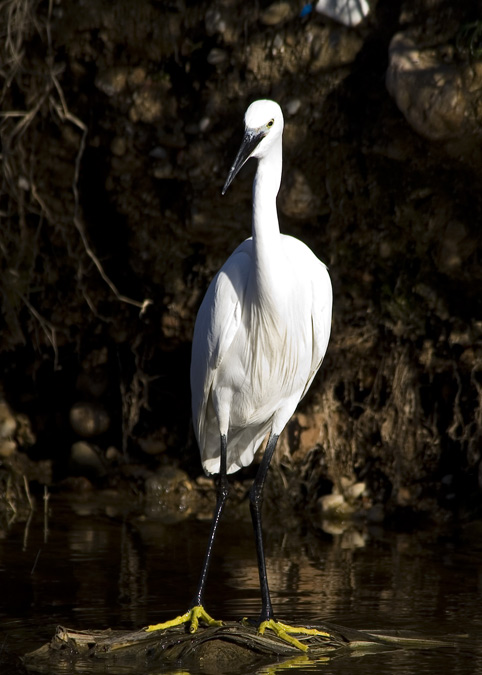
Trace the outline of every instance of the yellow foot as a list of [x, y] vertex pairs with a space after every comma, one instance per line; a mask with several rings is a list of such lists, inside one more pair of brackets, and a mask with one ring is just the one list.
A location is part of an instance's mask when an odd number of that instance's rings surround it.
[[[309, 647], [301, 642], [289, 633], [300, 635], [330, 637], [329, 633], [315, 629], [311, 629], [303, 627], [291, 626], [275, 620], [271, 619], [261, 623], [258, 628], [258, 633], [263, 634], [267, 628], [273, 630], [278, 637], [287, 642], [293, 645], [304, 652], [308, 651]], [[243, 622], [246, 622], [246, 618]]]
[[224, 622], [215, 620], [207, 613], [202, 605], [198, 605], [193, 607], [184, 614], [166, 622], [148, 626], [145, 630], [148, 632], [159, 630], [163, 630], [190, 622], [190, 632], [193, 633], [197, 632], [200, 620], [209, 626], [222, 626]]

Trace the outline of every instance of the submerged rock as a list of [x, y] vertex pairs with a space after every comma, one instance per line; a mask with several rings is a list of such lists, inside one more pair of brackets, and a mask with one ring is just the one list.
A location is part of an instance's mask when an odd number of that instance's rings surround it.
[[159, 518], [166, 522], [175, 522], [190, 516], [198, 504], [198, 494], [192, 482], [184, 471], [171, 467], [163, 467], [145, 481], [146, 506], [147, 516]]

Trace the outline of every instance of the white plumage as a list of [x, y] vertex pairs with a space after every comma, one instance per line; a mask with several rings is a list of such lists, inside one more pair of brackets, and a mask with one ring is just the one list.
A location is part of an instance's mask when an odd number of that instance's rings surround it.
[[324, 357], [330, 334], [332, 299], [331, 285], [327, 270], [306, 245], [294, 238], [280, 234], [276, 208], [276, 198], [281, 181], [283, 116], [280, 107], [274, 101], [262, 100], [252, 104], [246, 112], [244, 138], [223, 190], [223, 194], [239, 170], [250, 156], [259, 159], [253, 187], [253, 212], [252, 237], [244, 241], [228, 259], [211, 283], [198, 313], [193, 338], [191, 376], [193, 421], [204, 468], [208, 473], [219, 473], [217, 500], [199, 583], [189, 610], [175, 619], [148, 627], [148, 631], [164, 629], [190, 622], [191, 633], [196, 631], [200, 621], [213, 627], [223, 623], [215, 620], [204, 610], [204, 594], [215, 537], [229, 492], [227, 475], [251, 463], [257, 448], [269, 432], [269, 439], [249, 495], [258, 562], [262, 606], [257, 631], [273, 630], [282, 639], [304, 651], [309, 649], [300, 639], [319, 633], [314, 629], [292, 626], [275, 620], [269, 589], [264, 551], [261, 516], [264, 483], [278, 437], [310, 384]]
[[227, 437], [227, 472], [231, 473], [251, 463], [255, 453], [267, 433], [279, 435], [309, 387], [324, 357], [330, 334], [332, 303], [331, 283], [325, 266], [305, 244], [295, 238], [280, 234], [276, 206], [276, 198], [281, 181], [283, 115], [277, 103], [267, 100], [253, 102], [246, 112], [243, 143], [229, 175], [223, 193], [249, 157], [257, 157], [258, 165], [253, 187], [253, 211], [252, 236], [239, 245], [214, 278], [200, 307], [195, 326], [192, 351], [191, 378], [193, 422], [204, 468], [207, 473], [220, 473], [220, 436]]

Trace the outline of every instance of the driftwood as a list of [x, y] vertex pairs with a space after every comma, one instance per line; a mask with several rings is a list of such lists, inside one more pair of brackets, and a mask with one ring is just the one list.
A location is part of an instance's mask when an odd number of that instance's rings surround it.
[[260, 636], [255, 628], [229, 621], [220, 627], [201, 627], [192, 635], [182, 626], [160, 631], [148, 632], [141, 630], [133, 632], [109, 630], [99, 631], [78, 631], [59, 627], [51, 642], [24, 656], [23, 661], [28, 671], [40, 673], [65, 673], [66, 669], [84, 672], [113, 672], [121, 668], [123, 673], [165, 671], [169, 665], [185, 668], [195, 668], [197, 672], [212, 673], [246, 673], [251, 667], [291, 661], [296, 668], [296, 662], [305, 663], [309, 660], [327, 660], [355, 654], [359, 655], [402, 648], [427, 648], [448, 645], [438, 640], [429, 640], [403, 633], [362, 632], [329, 624], [310, 626], [329, 633], [329, 637], [317, 636], [295, 635], [310, 647], [306, 654], [269, 631]]

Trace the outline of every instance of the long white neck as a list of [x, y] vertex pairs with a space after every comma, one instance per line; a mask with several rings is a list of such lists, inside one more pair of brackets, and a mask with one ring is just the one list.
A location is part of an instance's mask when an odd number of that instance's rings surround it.
[[281, 138], [272, 146], [267, 154], [258, 159], [258, 165], [253, 185], [253, 211], [252, 230], [257, 278], [258, 285], [262, 287], [266, 283], [272, 283], [271, 272], [275, 271], [276, 264], [280, 259], [281, 242], [276, 204], [276, 198], [280, 187], [282, 168], [282, 143]]

